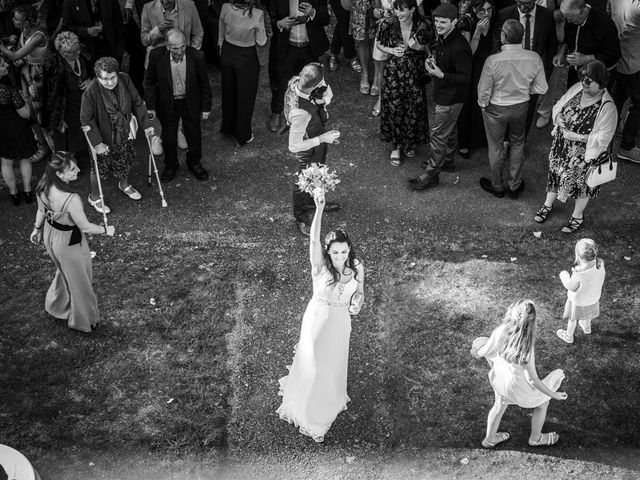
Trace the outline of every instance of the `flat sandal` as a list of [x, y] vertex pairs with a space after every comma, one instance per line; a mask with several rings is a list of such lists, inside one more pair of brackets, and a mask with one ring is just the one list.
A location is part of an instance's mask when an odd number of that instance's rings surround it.
[[552, 207], [548, 207], [544, 204], [536, 213], [534, 217], [534, 221], [538, 222], [536, 223], [541, 223], [545, 222], [552, 209]]

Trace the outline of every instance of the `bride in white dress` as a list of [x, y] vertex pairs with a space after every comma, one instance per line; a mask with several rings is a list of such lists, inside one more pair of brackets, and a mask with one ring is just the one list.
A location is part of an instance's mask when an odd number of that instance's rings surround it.
[[300, 432], [311, 437], [317, 442], [321, 442], [338, 414], [347, 408], [347, 375], [349, 344], [351, 329], [351, 315], [357, 315], [363, 303], [364, 268], [361, 262], [356, 260], [349, 236], [342, 230], [332, 231], [326, 236], [324, 246], [320, 240], [321, 220], [325, 202], [324, 195], [316, 195], [315, 199], [316, 209], [310, 230], [310, 256], [313, 285], [313, 294], [303, 317], [300, 335], [292, 365], [289, 367], [289, 374], [279, 380], [282, 403], [277, 412], [282, 419], [299, 427]]

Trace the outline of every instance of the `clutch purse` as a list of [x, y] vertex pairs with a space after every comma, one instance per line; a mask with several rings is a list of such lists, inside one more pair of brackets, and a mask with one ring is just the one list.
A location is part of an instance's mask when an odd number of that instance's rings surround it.
[[585, 180], [586, 185], [590, 188], [594, 188], [598, 186], [616, 179], [617, 169], [617, 162], [613, 161], [611, 153], [607, 150], [599, 155], [594, 164], [588, 169]]

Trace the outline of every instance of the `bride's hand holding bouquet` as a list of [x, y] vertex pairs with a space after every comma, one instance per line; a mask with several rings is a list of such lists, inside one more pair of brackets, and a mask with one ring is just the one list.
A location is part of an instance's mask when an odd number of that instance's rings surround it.
[[317, 203], [317, 197], [322, 196], [323, 207], [324, 205], [324, 197], [326, 192], [335, 190], [336, 185], [340, 182], [335, 171], [329, 172], [328, 167], [324, 164], [312, 163], [299, 173], [297, 185], [299, 186], [300, 190], [309, 194], [315, 198]]

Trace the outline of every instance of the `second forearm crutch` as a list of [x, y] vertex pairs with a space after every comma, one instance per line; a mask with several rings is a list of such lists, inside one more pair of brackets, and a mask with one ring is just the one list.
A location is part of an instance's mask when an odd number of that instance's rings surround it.
[[151, 171], [152, 165], [155, 174], [159, 189], [159, 193], [161, 197], [161, 201], [162, 207], [167, 207], [168, 205], [165, 199], [158, 171], [156, 162], [151, 143], [151, 135], [147, 135], [145, 131], [145, 138], [146, 138], [149, 150], [149, 172], [148, 183], [151, 184]]
[[100, 177], [98, 166], [97, 155], [95, 150], [88, 136], [88, 132], [92, 128], [89, 126], [82, 126], [81, 128], [85, 136], [92, 158], [94, 164], [95, 172], [96, 177], [99, 191], [99, 196], [102, 207], [103, 219], [104, 225], [106, 229], [108, 224], [104, 198]]

